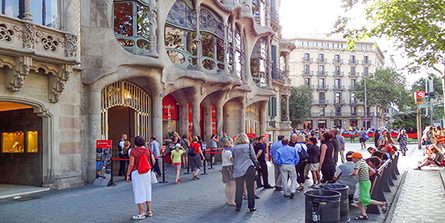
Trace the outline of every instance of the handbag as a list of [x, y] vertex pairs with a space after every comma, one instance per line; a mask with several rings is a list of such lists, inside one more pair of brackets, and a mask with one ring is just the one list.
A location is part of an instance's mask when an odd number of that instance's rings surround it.
[[157, 184], [158, 182], [156, 175], [155, 171], [154, 173], [153, 171], [151, 174], [151, 184]]

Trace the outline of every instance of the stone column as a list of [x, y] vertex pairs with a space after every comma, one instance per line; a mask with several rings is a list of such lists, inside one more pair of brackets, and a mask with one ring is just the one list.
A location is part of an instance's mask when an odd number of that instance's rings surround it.
[[[228, 38], [227, 37], [229, 29], [229, 25], [227, 24], [227, 20], [225, 20], [224, 23], [224, 70], [228, 77], [229, 76], [231, 75], [230, 71], [229, 73], [228, 64], [229, 59], [228, 61], [229, 54], [232, 54], [231, 50], [228, 50], [229, 48]], [[232, 37], [232, 42], [233, 40], [233, 35]]]
[[209, 103], [203, 103], [203, 118], [202, 116], [203, 122], [203, 138], [207, 139], [206, 140], [210, 139], [210, 138], [212, 134], [212, 105]]
[[155, 57], [159, 56], [158, 55], [157, 46], [158, 39], [157, 41], [158, 32], [157, 34], [158, 22], [158, 10], [157, 6], [156, 1], [151, 1], [150, 18], [151, 16], [150, 23], [150, 54]]
[[182, 137], [183, 134], [187, 134], [188, 137], [188, 103], [182, 103], [178, 105], [179, 111], [179, 129], [181, 137]]
[[286, 100], [286, 120], [289, 121], [290, 121], [290, 113], [289, 104], [289, 100], [290, 96], [285, 96]]
[[240, 108], [240, 129], [239, 127], [240, 133], [245, 133], [246, 131], [245, 121], [246, 119], [246, 110], [245, 112], [246, 106], [244, 101], [243, 101], [239, 104], [241, 105]]
[[32, 16], [31, 7], [31, 0], [24, 0], [24, 9], [23, 20], [31, 21], [33, 20]]
[[222, 136], [224, 131], [223, 128], [224, 124], [223, 126], [223, 105], [219, 104], [220, 105], [216, 105], [216, 125], [217, 133], [221, 136]]
[[200, 9], [200, 5], [198, 4], [196, 4], [196, 8], [195, 6], [197, 17], [197, 34], [195, 40], [192, 40], [196, 43], [197, 47], [197, 67], [199, 70], [203, 70], [202, 64], [202, 60], [201, 62], [203, 52], [202, 49], [202, 43], [201, 39], [202, 39], [200, 31], [200, 14], [201, 16]]
[[259, 110], [260, 114], [260, 134], [264, 134], [268, 131], [266, 131], [267, 127], [267, 102], [260, 102], [260, 106]]
[[266, 47], [267, 53], [267, 57], [266, 61], [267, 69], [266, 78], [267, 78], [266, 82], [268, 87], [272, 87], [272, 61], [271, 44], [271, 36], [268, 36], [267, 38]]
[[192, 103], [192, 112], [193, 130], [193, 134], [194, 136], [198, 136], [201, 135], [200, 122], [201, 117], [200, 114], [200, 100], [198, 100], [194, 99], [194, 100]]
[[102, 139], [101, 130], [101, 89], [97, 89], [90, 85], [89, 106], [89, 128], [88, 151], [85, 152], [88, 154], [84, 157], [86, 161], [86, 177], [87, 183], [91, 183], [95, 180], [96, 176], [96, 165], [95, 167], [96, 159], [96, 150], [95, 146], [98, 139]]
[[159, 94], [155, 94], [152, 99], [152, 132], [154, 136], [156, 136], [158, 142], [162, 145], [162, 141], [163, 137], [162, 132], [163, 134], [163, 129], [162, 110], [162, 98]]

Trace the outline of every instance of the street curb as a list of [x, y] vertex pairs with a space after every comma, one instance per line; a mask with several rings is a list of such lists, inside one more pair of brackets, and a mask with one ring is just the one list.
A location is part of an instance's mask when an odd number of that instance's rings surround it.
[[408, 171], [406, 171], [402, 174], [402, 178], [398, 186], [397, 187], [395, 194], [392, 201], [388, 203], [390, 204], [390, 206], [383, 221], [385, 223], [390, 223], [392, 219], [393, 214], [395, 210], [396, 203], [397, 203], [400, 196], [401, 189], [400, 191], [401, 186], [405, 183], [405, 181]]
[[444, 193], [444, 197], [445, 195], [445, 170], [444, 168], [440, 168], [442, 169], [439, 169], [439, 174], [442, 182]]

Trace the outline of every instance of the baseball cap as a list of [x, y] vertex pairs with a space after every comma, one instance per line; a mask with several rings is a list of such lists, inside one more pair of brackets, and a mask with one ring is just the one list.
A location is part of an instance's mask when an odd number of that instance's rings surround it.
[[351, 158], [362, 159], [363, 158], [362, 154], [358, 152], [354, 152], [350, 155], [346, 157]]

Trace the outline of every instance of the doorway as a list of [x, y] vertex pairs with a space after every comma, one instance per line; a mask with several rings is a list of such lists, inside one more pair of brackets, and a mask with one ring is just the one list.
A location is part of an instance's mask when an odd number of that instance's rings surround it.
[[0, 183], [36, 186], [42, 186], [43, 182], [42, 151], [42, 117], [37, 116], [31, 106], [12, 102], [0, 102], [0, 169], [4, 170], [0, 176]]

